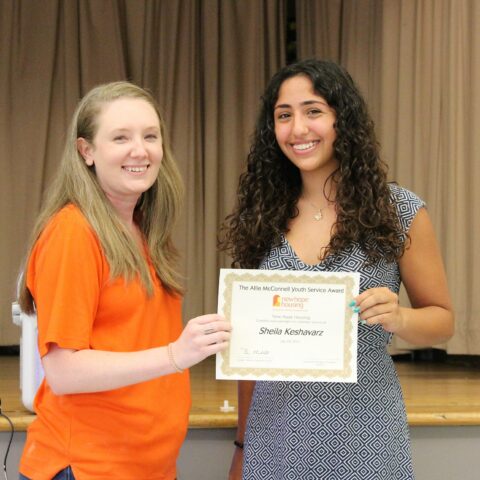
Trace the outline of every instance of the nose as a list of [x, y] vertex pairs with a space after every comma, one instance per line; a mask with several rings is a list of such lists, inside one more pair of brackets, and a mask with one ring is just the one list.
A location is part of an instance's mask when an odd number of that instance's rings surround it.
[[147, 151], [143, 138], [138, 138], [140, 139], [135, 139], [132, 145], [131, 155], [134, 157], [144, 158], [143, 157], [147, 156]]
[[309, 132], [308, 131], [308, 126], [305, 118], [301, 115], [297, 115], [299, 114], [293, 116], [293, 122], [292, 131], [295, 136], [300, 136], [304, 135]]

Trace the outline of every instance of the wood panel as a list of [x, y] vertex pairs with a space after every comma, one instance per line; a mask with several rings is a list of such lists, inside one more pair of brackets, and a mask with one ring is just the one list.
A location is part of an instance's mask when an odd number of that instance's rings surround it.
[[[396, 366], [404, 394], [409, 424], [417, 426], [436, 425], [480, 425], [480, 368], [461, 364], [396, 362]], [[193, 404], [190, 416], [190, 428], [224, 428], [236, 426], [237, 416], [236, 381], [215, 381], [214, 359], [210, 359], [191, 369], [192, 377], [192, 392]], [[2, 401], [2, 409], [13, 421], [17, 430], [25, 430], [35, 417], [22, 406], [19, 388], [19, 358], [14, 356], [0, 356], [0, 397]], [[226, 399], [230, 405], [235, 407], [235, 411], [224, 413], [220, 410]], [[6, 420], [0, 417], [0, 431], [9, 429]]]

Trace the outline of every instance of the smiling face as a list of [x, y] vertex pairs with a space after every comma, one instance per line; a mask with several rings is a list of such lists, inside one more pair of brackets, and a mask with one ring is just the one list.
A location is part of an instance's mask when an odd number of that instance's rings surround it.
[[96, 119], [97, 128], [92, 144], [82, 137], [77, 140], [78, 149], [88, 166], [94, 166], [96, 175], [101, 187], [114, 206], [127, 202], [135, 205], [140, 195], [151, 187], [157, 178], [163, 155], [161, 132], [159, 118], [153, 106], [143, 99], [124, 97], [112, 101], [103, 105]]
[[317, 172], [322, 171], [328, 175], [338, 168], [338, 163], [335, 159], [333, 144], [336, 138], [336, 133], [334, 126], [336, 117], [335, 112], [322, 97], [315, 93], [311, 80], [302, 74], [287, 79], [282, 83], [274, 109], [275, 136], [281, 150], [294, 165], [298, 167], [302, 175], [311, 172]]

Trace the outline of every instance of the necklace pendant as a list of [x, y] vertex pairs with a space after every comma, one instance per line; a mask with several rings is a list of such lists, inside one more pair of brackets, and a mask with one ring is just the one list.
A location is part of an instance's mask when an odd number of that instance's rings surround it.
[[314, 218], [316, 221], [320, 221], [323, 217], [321, 211], [318, 212], [314, 214]]

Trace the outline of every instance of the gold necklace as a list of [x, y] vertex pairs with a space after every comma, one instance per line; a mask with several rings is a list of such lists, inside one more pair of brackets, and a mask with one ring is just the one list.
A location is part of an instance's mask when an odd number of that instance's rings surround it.
[[308, 200], [307, 200], [310, 205], [314, 208], [316, 212], [313, 214], [313, 218], [317, 221], [319, 221], [323, 219], [323, 211], [328, 207], [331, 202], [327, 202], [327, 203], [324, 207], [320, 208], [319, 208], [312, 202]]

